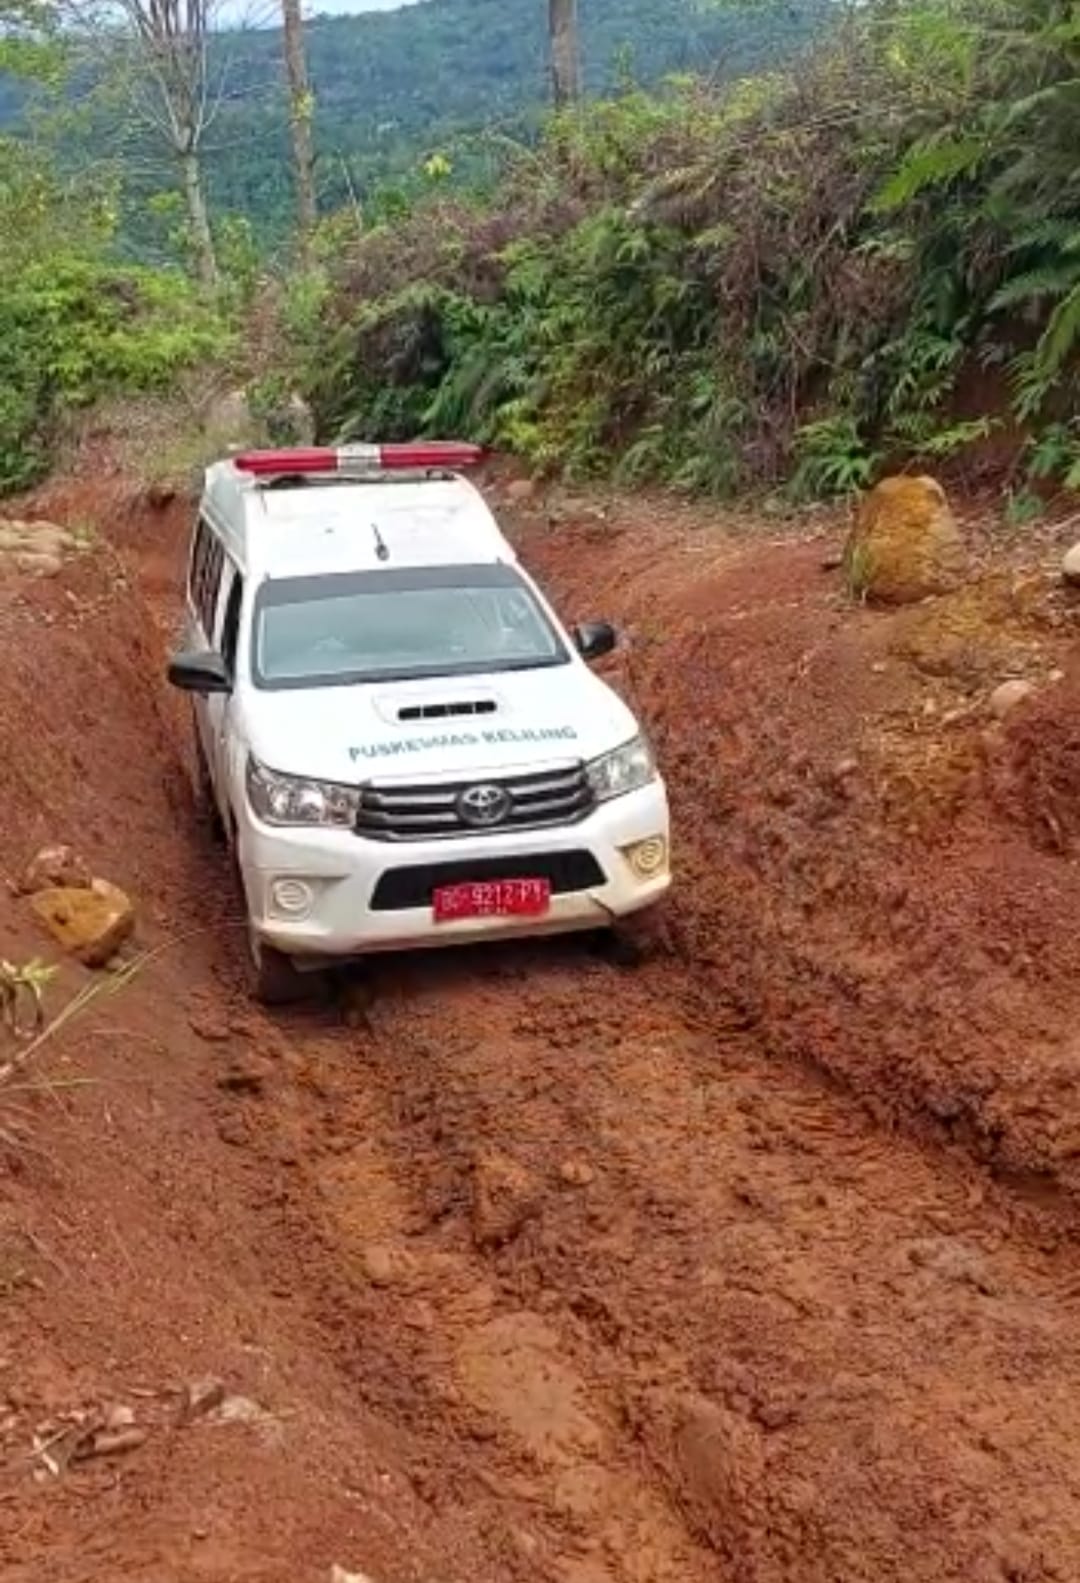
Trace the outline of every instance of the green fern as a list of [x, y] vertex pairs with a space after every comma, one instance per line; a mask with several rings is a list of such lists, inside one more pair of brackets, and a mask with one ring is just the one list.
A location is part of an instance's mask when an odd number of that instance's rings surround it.
[[901, 209], [926, 190], [948, 184], [959, 177], [973, 174], [989, 152], [985, 139], [976, 136], [956, 137], [947, 132], [920, 141], [911, 148], [899, 167], [877, 192], [870, 205], [871, 211], [884, 214]]

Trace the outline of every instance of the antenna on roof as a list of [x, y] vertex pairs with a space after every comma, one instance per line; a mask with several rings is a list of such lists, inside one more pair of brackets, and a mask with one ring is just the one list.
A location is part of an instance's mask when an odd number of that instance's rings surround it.
[[387, 561], [390, 557], [390, 551], [380, 533], [378, 526], [373, 523], [371, 524], [376, 546], [376, 555], [379, 560], [383, 562]]

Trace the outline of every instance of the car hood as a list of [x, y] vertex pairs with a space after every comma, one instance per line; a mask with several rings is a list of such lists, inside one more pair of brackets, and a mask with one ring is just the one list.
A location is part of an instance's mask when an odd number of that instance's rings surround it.
[[243, 701], [244, 734], [257, 760], [279, 772], [347, 784], [389, 779], [466, 778], [473, 774], [512, 773], [594, 758], [630, 740], [638, 730], [633, 714], [609, 687], [582, 665], [437, 680], [267, 691], [249, 688]]

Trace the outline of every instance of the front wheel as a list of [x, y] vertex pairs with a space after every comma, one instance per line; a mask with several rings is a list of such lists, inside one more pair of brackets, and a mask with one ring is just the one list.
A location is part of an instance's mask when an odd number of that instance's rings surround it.
[[252, 994], [257, 1001], [266, 1006], [280, 1006], [294, 1004], [307, 999], [313, 992], [318, 975], [301, 973], [288, 956], [257, 939], [253, 934], [249, 934], [249, 970]]
[[196, 766], [197, 804], [199, 815], [209, 830], [215, 842], [225, 844], [227, 834], [218, 809], [212, 780], [198, 728], [193, 721], [194, 751]]
[[641, 938], [624, 923], [616, 922], [590, 935], [590, 941], [593, 954], [610, 965], [625, 969], [633, 969], [642, 965], [647, 954]]

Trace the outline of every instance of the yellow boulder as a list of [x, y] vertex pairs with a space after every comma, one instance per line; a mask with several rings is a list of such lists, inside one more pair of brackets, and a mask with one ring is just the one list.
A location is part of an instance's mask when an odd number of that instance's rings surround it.
[[964, 539], [941, 486], [934, 478], [898, 476], [884, 479], [860, 501], [844, 553], [844, 567], [851, 593], [869, 600], [895, 605], [917, 602], [925, 597], [955, 589], [964, 578], [969, 563]]
[[89, 967], [103, 966], [133, 934], [135, 917], [133, 904], [123, 891], [103, 880], [94, 880], [90, 888], [56, 887], [41, 891], [32, 897], [30, 905], [40, 920], [62, 947]]

